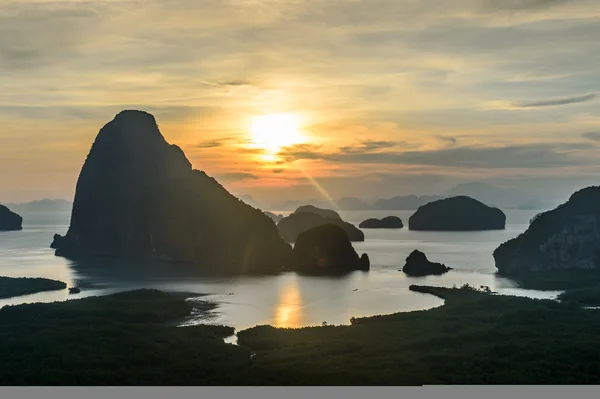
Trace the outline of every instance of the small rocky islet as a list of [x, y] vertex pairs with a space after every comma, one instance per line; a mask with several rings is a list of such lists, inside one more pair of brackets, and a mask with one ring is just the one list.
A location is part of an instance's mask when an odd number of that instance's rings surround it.
[[406, 259], [406, 262], [402, 270], [406, 275], [413, 277], [421, 277], [431, 275], [441, 275], [451, 270], [451, 268], [443, 264], [429, 261], [424, 253], [418, 250], [414, 250]]
[[364, 221], [359, 224], [359, 228], [370, 229], [402, 229], [404, 226], [401, 218], [394, 216], [388, 216], [381, 219], [373, 218], [368, 219]]

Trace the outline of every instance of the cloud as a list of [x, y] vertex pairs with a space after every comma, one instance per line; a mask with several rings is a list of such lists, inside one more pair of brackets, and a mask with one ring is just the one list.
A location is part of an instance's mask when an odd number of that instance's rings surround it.
[[201, 83], [209, 86], [225, 88], [232, 87], [247, 86], [251, 86], [255, 85], [255, 83], [249, 80], [239, 79], [235, 79], [233, 80], [227, 80], [219, 82], [203, 81], [201, 81]]
[[509, 10], [513, 11], [522, 10], [536, 10], [543, 9], [567, 3], [571, 2], [573, 0], [488, 0], [487, 8], [497, 10]]
[[354, 152], [350, 153], [342, 151], [328, 153], [320, 152], [314, 148], [287, 148], [278, 154], [286, 162], [291, 162], [302, 159], [327, 161], [339, 164], [382, 164], [411, 165], [458, 168], [506, 169], [515, 168], [548, 168], [561, 167], [581, 164], [584, 160], [571, 156], [578, 151], [585, 150], [588, 146], [581, 144], [560, 143], [550, 144], [528, 144], [497, 147], [483, 147], [467, 146], [426, 151], [384, 152]]
[[594, 131], [590, 131], [592, 132], [586, 132], [582, 134], [582, 138], [583, 137], [590, 140], [596, 141], [600, 141], [600, 132]]
[[248, 80], [233, 80], [229, 81], [221, 82], [220, 85], [225, 86], [245, 86], [254, 85], [254, 83]]
[[221, 147], [223, 144], [225, 140], [223, 139], [214, 139], [212, 140], [206, 140], [197, 144], [191, 146], [189, 147], [196, 148], [210, 148]]
[[96, 40], [94, 36], [97, 27], [102, 25], [102, 16], [111, 13], [117, 14], [125, 8], [123, 4], [111, 4], [107, 2], [89, 2], [76, 4], [68, 1], [36, 2], [16, 2], [8, 0], [6, 5], [0, 5], [0, 68], [6, 68], [17, 70], [39, 68], [64, 61], [72, 57], [77, 57], [88, 44]]
[[325, 154], [319, 151], [322, 146], [311, 144], [297, 144], [290, 146], [284, 147], [277, 153], [277, 157], [281, 159], [278, 163], [284, 163], [291, 162], [297, 160], [315, 160], [324, 159]]
[[436, 135], [438, 136], [435, 136], [437, 139], [446, 143], [451, 146], [456, 145], [458, 141], [456, 137], [448, 136]]
[[556, 106], [572, 104], [587, 102], [592, 100], [596, 98], [598, 94], [592, 93], [589, 94], [555, 99], [529, 102], [525, 102], [513, 104], [514, 107], [521, 108], [544, 107]]
[[[93, 133], [124, 107], [152, 111], [170, 141], [197, 151], [197, 164], [220, 172], [239, 172], [228, 179], [251, 178], [253, 166], [266, 180], [293, 181], [294, 172], [277, 175], [278, 166], [265, 170], [261, 156], [268, 151], [223, 137], [248, 129], [245, 118], [269, 112], [294, 112], [301, 115], [307, 137], [326, 138], [342, 147], [331, 151], [317, 146], [296, 146], [282, 150], [282, 163], [303, 159], [323, 161], [323, 168], [315, 171], [316, 177], [367, 169], [373, 174], [398, 169], [427, 171], [440, 164], [440, 173], [470, 173], [470, 167], [505, 168], [526, 164], [532, 174], [536, 169], [563, 164], [565, 172], [576, 173], [587, 164], [584, 150], [540, 142], [562, 140], [566, 131], [586, 132], [595, 121], [581, 121], [594, 111], [593, 92], [599, 77], [597, 38], [600, 34], [600, 4], [592, 0], [462, 0], [276, 1], [168, 0], [124, 0], [1, 0], [0, 5], [0, 76], [11, 77], [0, 81], [0, 151], [22, 157], [22, 168], [0, 156], [0, 170], [15, 169], [18, 185], [36, 186], [39, 178], [71, 187], [73, 182], [42, 167], [60, 159], [72, 159], [70, 173], [76, 177]], [[75, 144], [63, 153], [47, 152], [44, 159], [35, 156], [24, 141], [33, 134], [46, 146]], [[506, 98], [503, 109], [483, 110], [476, 105]], [[446, 152], [424, 151], [411, 143], [442, 147]], [[508, 101], [539, 99], [514, 106]], [[506, 108], [536, 110], [532, 112], [509, 112]], [[360, 187], [366, 177], [347, 183]], [[497, 147], [509, 141], [513, 147]]]
[[147, 104], [131, 103], [133, 104], [95, 105], [70, 105], [66, 106], [58, 105], [39, 106], [33, 105], [4, 105], [0, 103], [0, 117], [5, 115], [32, 120], [50, 120], [65, 123], [75, 119], [84, 120], [89, 120], [100, 123], [109, 121], [117, 114], [121, 111], [127, 109], [133, 109], [142, 110], [153, 114], [159, 123], [167, 121], [182, 121], [216, 115], [214, 114], [220, 111], [214, 107], [204, 106], [164, 105], [165, 106]]
[[227, 136], [219, 138], [212, 139], [208, 139], [192, 145], [188, 146], [190, 148], [196, 148], [200, 149], [207, 148], [214, 148], [221, 147], [228, 144], [233, 143], [239, 143], [239, 144], [248, 142], [247, 140], [236, 136]]
[[226, 182], [230, 182], [246, 180], [253, 180], [258, 179], [261, 177], [253, 173], [247, 172], [230, 172], [218, 174], [214, 176], [216, 180]]
[[347, 154], [366, 153], [374, 152], [380, 150], [393, 148], [406, 143], [401, 141], [396, 141], [374, 140], [369, 139], [365, 140], [358, 140], [357, 144], [350, 146], [344, 146], [339, 148], [340, 152]]

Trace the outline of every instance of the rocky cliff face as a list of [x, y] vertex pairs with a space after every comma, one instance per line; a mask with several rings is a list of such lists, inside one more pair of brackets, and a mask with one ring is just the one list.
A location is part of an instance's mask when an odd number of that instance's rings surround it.
[[472, 198], [464, 196], [457, 196], [432, 202], [420, 207], [409, 219], [409, 230], [436, 231], [475, 231], [505, 229], [505, 224], [506, 216], [500, 209], [496, 208], [490, 207]]
[[296, 270], [307, 273], [334, 272], [343, 272], [357, 270], [369, 270], [370, 264], [368, 256], [364, 254], [359, 258], [350, 241], [345, 231], [339, 226], [332, 224], [324, 224], [310, 229], [300, 234], [294, 246], [293, 250]]
[[15, 231], [22, 230], [22, 220], [23, 220], [21, 216], [11, 211], [10, 209], [3, 205], [0, 205], [0, 231]]
[[281, 239], [274, 224], [262, 212], [247, 205], [232, 195], [213, 179], [200, 171], [194, 170], [180, 148], [165, 141], [153, 116], [141, 111], [123, 111], [101, 129], [90, 151], [78, 179], [70, 226], [66, 237], [56, 236], [52, 245], [58, 255], [73, 258], [96, 256], [160, 260], [193, 263], [200, 267], [229, 273], [266, 272], [278, 271], [289, 259], [292, 248]]
[[569, 201], [553, 210], [542, 213], [533, 220], [527, 230], [517, 237], [499, 246], [494, 252], [495, 263], [500, 274], [510, 275], [525, 272], [552, 270], [579, 269], [600, 269], [600, 187], [590, 187], [581, 190], [572, 195]]

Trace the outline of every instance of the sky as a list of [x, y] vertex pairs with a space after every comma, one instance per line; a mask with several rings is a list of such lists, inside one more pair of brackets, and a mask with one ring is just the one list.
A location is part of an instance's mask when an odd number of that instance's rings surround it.
[[[442, 193], [461, 183], [477, 181], [508, 189], [527, 190], [534, 196], [560, 196], [585, 185], [598, 184], [600, 133], [600, 3], [596, 0], [263, 0], [1, 0], [0, 9], [0, 200], [11, 203], [48, 197], [72, 199], [79, 170], [99, 129], [123, 109], [141, 109], [153, 113], [166, 140], [182, 147], [195, 168], [208, 172], [235, 194], [249, 194], [259, 201], [352, 196], [368, 199], [398, 195]], [[251, 132], [258, 117], [281, 113], [294, 116], [301, 138], [271, 149], [257, 143]]]

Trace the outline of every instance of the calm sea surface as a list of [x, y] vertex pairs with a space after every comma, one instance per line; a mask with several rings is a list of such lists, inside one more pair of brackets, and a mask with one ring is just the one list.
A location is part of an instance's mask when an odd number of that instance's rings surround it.
[[[486, 285], [502, 294], [519, 295], [541, 298], [553, 298], [559, 293], [517, 289], [513, 281], [496, 276], [492, 252], [501, 243], [516, 236], [527, 228], [530, 218], [537, 212], [509, 210], [507, 214], [507, 229], [503, 231], [473, 232], [413, 232], [406, 228], [399, 230], [365, 230], [365, 242], [353, 244], [357, 252], [369, 254], [372, 269], [368, 272], [357, 272], [341, 277], [309, 277], [288, 273], [275, 276], [218, 278], [197, 276], [187, 270], [176, 270], [104, 261], [83, 265], [55, 256], [49, 246], [55, 233], [63, 234], [67, 231], [70, 215], [66, 213], [45, 214], [41, 213], [24, 214], [24, 230], [19, 232], [0, 232], [0, 275], [16, 277], [43, 277], [61, 280], [72, 286], [76, 285], [82, 288], [81, 294], [69, 296], [66, 290], [29, 295], [0, 301], [0, 306], [23, 303], [60, 301], [88, 296], [101, 295], [137, 288], [155, 288], [166, 290], [209, 294], [201, 299], [217, 303], [217, 307], [208, 314], [203, 313], [191, 319], [189, 323], [207, 322], [228, 325], [240, 329], [263, 324], [286, 327], [327, 324], [348, 324], [351, 317], [367, 316], [425, 309], [441, 305], [443, 300], [428, 295], [411, 292], [407, 288], [412, 284], [424, 284], [449, 287], [466, 283], [477, 286]], [[455, 269], [444, 275], [416, 278], [407, 277], [400, 271], [406, 258], [415, 248], [425, 252], [430, 260], [444, 263]], [[411, 211], [351, 211], [340, 213], [343, 219], [356, 225], [369, 217], [399, 216], [407, 224]]]

